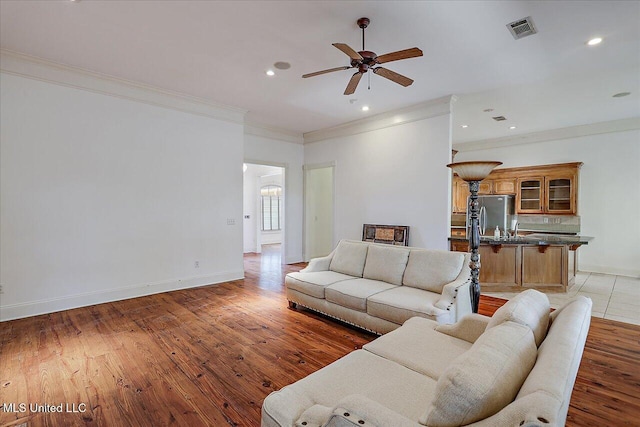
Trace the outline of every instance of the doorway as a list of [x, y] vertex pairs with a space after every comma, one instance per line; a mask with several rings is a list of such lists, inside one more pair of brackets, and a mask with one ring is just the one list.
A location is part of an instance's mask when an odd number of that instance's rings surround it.
[[243, 253], [262, 253], [266, 248], [272, 259], [278, 258], [280, 263], [283, 258], [282, 254], [284, 249], [284, 225], [285, 217], [284, 213], [285, 181], [284, 177], [285, 171], [284, 167], [263, 164], [245, 163], [243, 167]]
[[310, 259], [327, 255], [333, 250], [334, 244], [334, 187], [335, 163], [318, 165], [304, 165], [304, 172], [304, 254], [304, 260], [309, 261]]

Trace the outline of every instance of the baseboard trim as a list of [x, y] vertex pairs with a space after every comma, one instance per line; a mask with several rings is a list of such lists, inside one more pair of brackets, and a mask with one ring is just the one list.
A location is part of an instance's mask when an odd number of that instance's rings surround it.
[[604, 266], [580, 263], [578, 270], [581, 272], [594, 273], [617, 275], [625, 276], [635, 278], [640, 278], [640, 269], [631, 269], [619, 268], [608, 266]]
[[0, 306], [0, 322], [45, 314], [82, 307], [145, 296], [165, 292], [216, 284], [244, 278], [244, 271], [230, 271], [211, 275], [191, 277], [166, 281], [117, 288], [84, 293], [9, 305]]

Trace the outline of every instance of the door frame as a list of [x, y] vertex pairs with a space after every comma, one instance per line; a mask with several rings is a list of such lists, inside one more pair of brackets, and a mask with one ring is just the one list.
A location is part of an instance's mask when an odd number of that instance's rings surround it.
[[[283, 184], [282, 189], [284, 205], [283, 214], [282, 218], [284, 223], [284, 227], [282, 227], [281, 259], [281, 263], [285, 264], [287, 250], [286, 241], [288, 223], [287, 218], [287, 201], [288, 173], [289, 164], [285, 163], [268, 161], [245, 158], [243, 163], [268, 166], [278, 167], [282, 168], [283, 179], [282, 180]], [[260, 236], [256, 235], [256, 245], [260, 244]], [[258, 227], [259, 229], [259, 221], [257, 221]], [[259, 251], [258, 246], [255, 251]]]

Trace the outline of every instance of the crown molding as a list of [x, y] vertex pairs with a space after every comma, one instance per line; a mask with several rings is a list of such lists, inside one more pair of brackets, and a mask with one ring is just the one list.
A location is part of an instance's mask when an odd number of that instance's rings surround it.
[[244, 124], [244, 116], [247, 110], [220, 104], [207, 100], [99, 73], [58, 63], [40, 58], [5, 49], [0, 49], [0, 71], [5, 73], [73, 88], [153, 105], [240, 124]]
[[452, 104], [456, 99], [454, 95], [450, 95], [404, 108], [383, 113], [349, 122], [333, 127], [305, 133], [303, 134], [305, 144], [316, 142], [338, 137], [348, 136], [381, 129], [400, 125], [429, 118], [445, 115], [451, 113]]
[[522, 145], [541, 142], [573, 138], [585, 136], [627, 131], [640, 129], [640, 116], [631, 118], [608, 121], [555, 129], [505, 137], [457, 143], [453, 143], [453, 148], [461, 152], [510, 146]]
[[299, 144], [304, 144], [304, 139], [302, 133], [292, 131], [285, 129], [275, 127], [252, 121], [248, 119], [243, 123], [245, 124], [244, 131], [245, 134], [250, 135], [272, 139], [281, 140], [281, 141]]

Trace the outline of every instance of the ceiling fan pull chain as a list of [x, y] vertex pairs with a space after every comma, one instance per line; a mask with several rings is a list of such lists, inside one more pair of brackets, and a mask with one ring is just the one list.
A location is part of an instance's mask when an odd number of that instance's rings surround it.
[[370, 84], [371, 80], [371, 73], [369, 72], [367, 72], [368, 78], [368, 90], [372, 89], [371, 88]]

